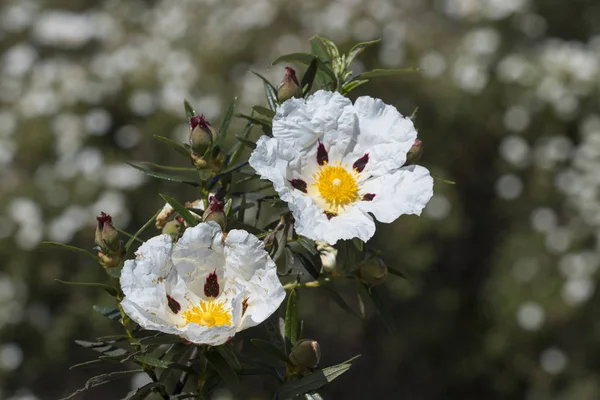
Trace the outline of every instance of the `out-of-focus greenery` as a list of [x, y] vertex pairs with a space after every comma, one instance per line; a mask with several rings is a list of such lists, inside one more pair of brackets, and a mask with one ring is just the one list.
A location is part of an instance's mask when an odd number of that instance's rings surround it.
[[[192, 193], [167, 182], [148, 180], [122, 162], [147, 159], [164, 165], [180, 159], [151, 137], [155, 133], [183, 141], [188, 129], [181, 103], [185, 97], [210, 119], [218, 120], [234, 95], [239, 96], [239, 110], [246, 111], [263, 96], [262, 82], [249, 71], [255, 69], [276, 83], [283, 74], [283, 66], [268, 67], [279, 54], [308, 50], [308, 39], [315, 33], [326, 35], [346, 51], [353, 42], [381, 37], [383, 42], [365, 52], [364, 64], [354, 63], [354, 73], [377, 67], [422, 67], [421, 73], [376, 80], [355, 90], [352, 94], [377, 96], [409, 116], [419, 106], [416, 122], [426, 152], [422, 161], [436, 176], [456, 181], [456, 186], [436, 181], [435, 195], [422, 217], [404, 217], [390, 225], [379, 225], [374, 242], [384, 250], [387, 263], [406, 270], [411, 282], [390, 278], [385, 284], [393, 295], [388, 300], [398, 323], [398, 334], [390, 335], [372, 310], [364, 323], [343, 311], [323, 292], [301, 296], [306, 335], [321, 342], [324, 366], [334, 364], [361, 352], [353, 369], [323, 391], [324, 398], [497, 399], [594, 399], [600, 397], [597, 268], [599, 263], [600, 187], [600, 27], [600, 9], [595, 1], [523, 0], [356, 0], [291, 2], [282, 0], [139, 0], [135, 1], [7, 0], [0, 5], [0, 349], [0, 399], [54, 399], [75, 390], [102, 367], [68, 371], [70, 365], [89, 359], [88, 350], [73, 345], [73, 340], [115, 333], [117, 327], [91, 311], [91, 305], [110, 302], [109, 296], [89, 289], [65, 287], [53, 280], [103, 280], [103, 272], [83, 256], [41, 246], [41, 240], [61, 241], [92, 248], [95, 217], [101, 210], [110, 213], [119, 227], [135, 232], [161, 204], [157, 193], [170, 193], [184, 199]], [[112, 389], [99, 388], [82, 397], [92, 399], [117, 398]], [[124, 391], [142, 381], [122, 382]]]

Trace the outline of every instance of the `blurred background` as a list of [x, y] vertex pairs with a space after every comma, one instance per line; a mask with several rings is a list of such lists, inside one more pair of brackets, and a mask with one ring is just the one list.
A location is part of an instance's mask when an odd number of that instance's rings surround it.
[[[84, 256], [39, 245], [44, 239], [92, 248], [95, 217], [102, 210], [112, 215], [116, 226], [135, 232], [161, 204], [158, 193], [169, 193], [183, 200], [192, 195], [179, 185], [148, 179], [122, 162], [136, 160], [189, 166], [151, 137], [157, 133], [183, 142], [189, 130], [181, 102], [185, 98], [210, 119], [218, 122], [233, 96], [239, 96], [238, 111], [248, 112], [253, 104], [265, 104], [262, 82], [249, 71], [256, 70], [278, 83], [284, 66], [270, 67], [270, 61], [280, 54], [308, 50], [308, 39], [317, 32], [334, 40], [346, 52], [354, 42], [383, 38], [354, 65], [355, 72], [376, 67], [421, 67], [423, 72], [375, 80], [351, 93], [379, 97], [408, 116], [419, 106], [416, 124], [425, 149], [422, 163], [437, 176], [457, 182], [454, 186], [436, 180], [434, 196], [421, 217], [404, 217], [390, 225], [380, 225], [373, 242], [386, 252], [388, 261], [410, 274], [410, 282], [391, 276], [385, 284], [400, 332], [391, 336], [373, 310], [362, 324], [320, 293], [301, 297], [307, 334], [321, 343], [324, 367], [363, 354], [350, 371], [321, 392], [326, 399], [600, 399], [600, 298], [596, 291], [600, 250], [600, 3], [594, 0], [308, 0], [292, 2], [283, 0], [1, 0], [0, 13], [0, 398], [15, 400], [54, 399], [65, 396], [110, 366], [68, 371], [69, 366], [96, 356], [72, 341], [119, 333], [118, 325], [89, 310], [92, 304], [111, 305], [111, 297], [96, 290], [63, 286], [53, 280], [105, 280], [103, 272]], [[83, 399], [114, 399], [145, 382], [142, 375], [87, 392]]]

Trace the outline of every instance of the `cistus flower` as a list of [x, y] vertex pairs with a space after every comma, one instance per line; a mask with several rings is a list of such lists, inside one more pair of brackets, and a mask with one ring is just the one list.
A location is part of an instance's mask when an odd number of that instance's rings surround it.
[[277, 276], [275, 264], [267, 254], [262, 243], [254, 236], [245, 231], [233, 230], [225, 235], [217, 223], [210, 222], [187, 228], [180, 240], [174, 243], [170, 235], [160, 235], [152, 238], [139, 247], [135, 259], [126, 261], [120, 279], [121, 287], [125, 296], [121, 303], [124, 310], [130, 318], [144, 328], [176, 335], [196, 344], [218, 345], [224, 343], [240, 331], [261, 323], [277, 309], [285, 297], [285, 292]]
[[282, 80], [277, 89], [277, 96], [279, 101], [283, 102], [293, 97], [299, 98], [302, 97], [302, 89], [297, 79], [296, 74], [294, 69], [290, 67], [285, 67], [285, 74]]
[[411, 120], [403, 116], [393, 107], [371, 97], [359, 97], [353, 106], [350, 100], [337, 93], [318, 91], [307, 99], [290, 99], [277, 108], [273, 123], [273, 137], [261, 136], [249, 160], [250, 164], [262, 178], [270, 180], [282, 200], [286, 201], [295, 219], [296, 232], [309, 238], [335, 244], [338, 240], [358, 238], [366, 242], [375, 232], [375, 224], [370, 214], [380, 221], [390, 223], [403, 214], [419, 215], [433, 194], [433, 180], [426, 168], [414, 165], [403, 167], [408, 152], [416, 141], [417, 133]]

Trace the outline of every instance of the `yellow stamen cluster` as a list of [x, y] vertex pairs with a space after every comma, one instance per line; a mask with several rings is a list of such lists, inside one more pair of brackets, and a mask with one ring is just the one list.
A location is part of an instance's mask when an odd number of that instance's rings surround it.
[[326, 164], [320, 168], [318, 172], [313, 175], [315, 181], [313, 185], [316, 187], [320, 195], [326, 202], [328, 206], [328, 211], [338, 214], [339, 208], [355, 202], [359, 200], [357, 178], [357, 174], [355, 171], [351, 172], [344, 166], [338, 162], [332, 165]]
[[201, 300], [198, 306], [193, 306], [184, 312], [182, 316], [185, 320], [187, 324], [192, 323], [196, 323], [210, 328], [216, 326], [231, 325], [232, 321], [232, 316], [223, 303], [215, 300], [211, 300], [205, 301]]

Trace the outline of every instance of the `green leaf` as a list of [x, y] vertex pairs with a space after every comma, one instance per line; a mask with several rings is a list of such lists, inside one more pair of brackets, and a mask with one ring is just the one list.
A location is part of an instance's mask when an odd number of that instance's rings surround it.
[[243, 118], [253, 123], [270, 128], [272, 127], [272, 122], [269, 120], [259, 117], [255, 117], [239, 113], [235, 116]]
[[121, 313], [119, 309], [117, 308], [110, 308], [101, 306], [93, 305], [93, 309], [97, 312], [110, 319], [113, 320], [117, 321], [121, 319]]
[[153, 163], [153, 162], [144, 161], [139, 163], [158, 169], [161, 169], [170, 171], [191, 172], [197, 172], [197, 169], [192, 167], [182, 167], [170, 166]]
[[41, 244], [46, 245], [53, 246], [62, 248], [70, 251], [77, 252], [84, 254], [92, 258], [94, 261], [98, 261], [98, 258], [92, 254], [92, 253], [87, 250], [73, 246], [57, 242], [45, 241]]
[[177, 369], [191, 374], [195, 374], [195, 371], [191, 367], [171, 361], [165, 361], [154, 357], [148, 356], [140, 356], [135, 356], [135, 361], [136, 360], [143, 365], [151, 366], [156, 368], [171, 369]]
[[94, 282], [78, 282], [64, 281], [59, 279], [55, 279], [55, 281], [65, 284], [69, 285], [80, 286], [92, 287], [104, 289], [106, 291], [112, 296], [116, 296], [118, 294], [117, 293], [116, 289], [108, 285], [100, 283]]
[[264, 81], [263, 82], [265, 91], [265, 95], [269, 106], [271, 110], [275, 110], [277, 106], [278, 102], [277, 93], [277, 89], [262, 75], [255, 71], [250, 71]]
[[381, 39], [377, 39], [375, 40], [366, 42], [362, 42], [358, 43], [352, 47], [348, 54], [346, 58], [346, 65], [349, 66], [355, 58], [363, 52], [368, 47], [378, 43], [382, 40]]
[[155, 213], [128, 241], [125, 245], [125, 249], [127, 253], [131, 247], [133, 243], [138, 237], [138, 236], [146, 230], [150, 225], [154, 223], [156, 218], [161, 211], [161, 209], [160, 209], [155, 212]]
[[122, 400], [141, 400], [145, 399], [150, 394], [156, 391], [159, 387], [163, 386], [157, 382], [151, 382], [139, 388], [129, 392]]
[[173, 198], [165, 194], [159, 194], [163, 199], [172, 206], [175, 211], [191, 226], [197, 226], [198, 222], [188, 209], [186, 209], [183, 205]]
[[225, 170], [216, 175], [212, 178], [210, 180], [207, 185], [209, 190], [223, 177], [232, 173], [248, 165], [248, 161], [246, 161], [239, 164]]
[[278, 359], [282, 361], [287, 363], [289, 360], [288, 356], [284, 352], [283, 350], [272, 342], [262, 339], [254, 338], [249, 340], [253, 345], [269, 354], [273, 355]]
[[324, 400], [322, 396], [317, 393], [313, 393], [311, 394], [305, 394], [304, 397], [305, 400]]
[[360, 252], [362, 252], [364, 247], [364, 242], [361, 240], [357, 238], [355, 238], [351, 240], [357, 250]]
[[303, 77], [300, 85], [303, 91], [303, 96], [306, 96], [310, 91], [314, 82], [318, 68], [319, 61], [317, 57], [313, 57], [313, 59], [309, 65]]
[[197, 115], [196, 111], [193, 108], [190, 104], [185, 98], [184, 101], [184, 105], [186, 116], [189, 119], [193, 118], [192, 117]]
[[384, 77], [421, 71], [421, 69], [417, 68], [402, 68], [400, 69], [376, 69], [362, 73], [354, 77], [351, 81], [374, 78], [379, 77]]
[[181, 343], [181, 338], [177, 336], [173, 335], [165, 334], [159, 334], [155, 335], [142, 338], [139, 338], [139, 342], [145, 345], [153, 345], [170, 344], [174, 344]]
[[73, 341], [82, 347], [87, 348], [102, 354], [102, 355], [113, 358], [119, 358], [125, 356], [130, 352], [122, 348], [113, 345], [114, 342], [93, 342], [78, 340]]
[[297, 340], [298, 328], [298, 308], [297, 304], [296, 291], [292, 290], [289, 296], [286, 309], [285, 324], [285, 337], [288, 338], [293, 347]]
[[398, 269], [387, 266], [388, 272], [393, 275], [398, 276], [408, 281], [410, 281], [410, 280], [407, 274], [402, 271]]
[[206, 353], [206, 357], [210, 363], [218, 373], [229, 388], [231, 390], [235, 393], [239, 390], [239, 380], [236, 372], [225, 360], [218, 352], [214, 351], [210, 351]]
[[350, 307], [342, 296], [332, 287], [328, 285], [322, 285], [321, 287], [329, 293], [336, 304], [345, 311], [358, 318], [362, 319], [360, 315]]
[[322, 369], [304, 377], [298, 380], [289, 381], [278, 388], [276, 398], [279, 400], [289, 399], [295, 396], [310, 392], [314, 390], [318, 389], [337, 378], [350, 369], [352, 364], [348, 363], [343, 363], [338, 365]]
[[275, 111], [272, 110], [258, 105], [254, 105], [256, 106], [253, 106], [253, 110], [259, 114], [260, 114], [267, 117], [268, 118], [272, 119], [275, 115]]
[[433, 178], [440, 181], [448, 184], [452, 184], [452, 185], [456, 184], [456, 182], [448, 180], [432, 175]]
[[342, 94], [346, 95], [356, 88], [370, 81], [368, 79], [364, 79], [362, 80], [351, 80], [343, 84], [342, 89]]
[[316, 35], [312, 37], [320, 40], [331, 59], [335, 59], [340, 57], [339, 51], [337, 47], [334, 42], [327, 38], [322, 36]]
[[232, 369], [236, 370], [241, 368], [241, 364], [237, 358], [235, 353], [231, 347], [226, 345], [216, 346], [216, 349], [221, 356], [227, 363]]
[[92, 388], [120, 379], [129, 375], [136, 374], [144, 371], [140, 369], [136, 369], [138, 370], [119, 371], [100, 375], [90, 378], [83, 387], [70, 395], [60, 400], [68, 400], [73, 398], [77, 396], [83, 392]]
[[381, 287], [373, 287], [369, 288], [363, 284], [365, 289], [372, 300], [375, 307], [382, 320], [385, 324], [391, 334], [396, 334], [397, 330], [395, 320], [392, 314], [388, 305], [391, 302], [384, 296], [382, 291], [385, 290]]
[[73, 365], [69, 367], [69, 370], [74, 370], [72, 369], [80, 368], [86, 366], [93, 365], [104, 362], [106, 360], [100, 359], [93, 359], [95, 360], [91, 360]]
[[170, 139], [163, 136], [157, 135], [153, 135], [156, 139], [171, 146], [172, 148], [184, 156], [188, 158], [190, 157], [190, 150], [178, 143]]
[[156, 178], [178, 183], [184, 183], [195, 187], [199, 187], [201, 183], [194, 181], [189, 178], [181, 176], [165, 174], [163, 173], [153, 171], [136, 165], [130, 162], [126, 162], [126, 164], [140, 171], [149, 176]]
[[236, 106], [237, 98], [238, 97], [234, 97], [224, 116], [219, 132], [219, 134], [217, 142], [217, 146], [222, 147], [229, 129], [230, 123]]

